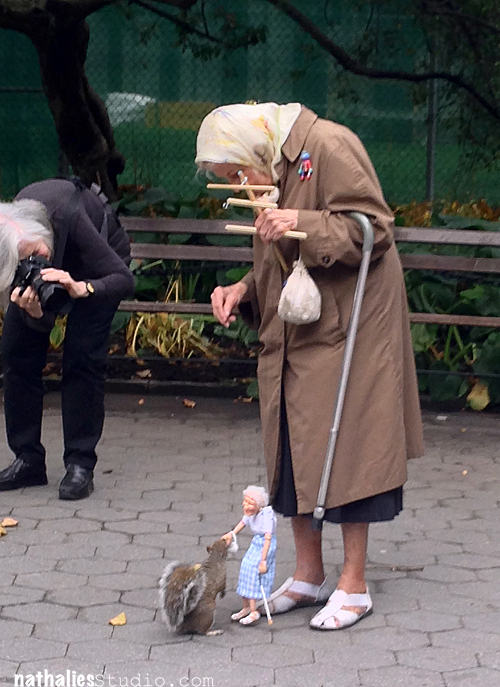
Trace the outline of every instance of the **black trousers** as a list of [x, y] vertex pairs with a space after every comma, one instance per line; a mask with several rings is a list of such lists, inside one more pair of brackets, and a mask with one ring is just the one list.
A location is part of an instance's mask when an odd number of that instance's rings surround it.
[[[110, 326], [118, 305], [96, 303], [89, 298], [76, 300], [68, 318], [64, 344], [61, 397], [64, 441], [64, 465], [77, 464], [88, 469], [93, 469], [97, 459], [95, 448], [101, 436], [104, 422], [104, 379]], [[42, 370], [45, 366], [50, 332], [40, 332], [29, 327], [25, 322], [18, 307], [11, 303], [5, 316], [1, 342], [4, 377], [4, 405], [8, 444], [16, 456], [31, 464], [45, 464], [45, 450], [41, 443], [43, 396]]]

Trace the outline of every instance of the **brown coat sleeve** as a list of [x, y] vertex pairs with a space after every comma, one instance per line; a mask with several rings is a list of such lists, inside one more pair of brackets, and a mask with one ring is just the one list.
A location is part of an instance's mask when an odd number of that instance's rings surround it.
[[308, 238], [301, 243], [301, 252], [303, 260], [308, 267], [322, 266], [327, 267], [338, 261], [354, 267], [361, 262], [362, 232], [357, 222], [345, 214], [351, 211], [362, 212], [371, 218], [375, 235], [373, 259], [380, 257], [393, 244], [393, 216], [384, 199], [375, 171], [367, 153], [358, 137], [343, 127], [341, 131], [334, 136], [322, 139], [320, 148], [316, 156], [318, 161], [316, 182], [318, 186], [319, 210], [299, 210], [297, 229], [308, 233]]

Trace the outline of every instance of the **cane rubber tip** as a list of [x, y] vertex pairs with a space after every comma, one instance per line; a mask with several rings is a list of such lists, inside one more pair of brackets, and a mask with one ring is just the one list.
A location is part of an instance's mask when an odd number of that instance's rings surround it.
[[273, 620], [272, 619], [268, 619], [268, 625], [272, 625], [273, 624]]

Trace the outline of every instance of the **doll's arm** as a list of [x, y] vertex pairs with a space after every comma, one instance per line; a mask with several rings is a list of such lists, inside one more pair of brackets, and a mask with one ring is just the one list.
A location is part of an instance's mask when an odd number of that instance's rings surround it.
[[237, 534], [245, 527], [245, 524], [242, 519], [232, 530], [221, 537], [221, 538], [225, 540], [228, 545], [231, 543], [233, 536]]
[[266, 561], [268, 552], [270, 547], [272, 535], [267, 531], [264, 536], [265, 539], [262, 551], [261, 560], [258, 567], [259, 574], [263, 574], [267, 572], [267, 565]]

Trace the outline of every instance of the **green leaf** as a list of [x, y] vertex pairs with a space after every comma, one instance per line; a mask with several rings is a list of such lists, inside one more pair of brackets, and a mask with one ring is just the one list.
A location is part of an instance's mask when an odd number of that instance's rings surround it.
[[197, 217], [196, 208], [192, 205], [182, 204], [177, 215], [178, 218], [187, 219], [191, 219]]
[[411, 335], [414, 352], [417, 353], [426, 352], [430, 346], [436, 343], [437, 337], [437, 325], [432, 325], [420, 323], [411, 325]]
[[225, 274], [226, 278], [232, 283], [238, 282], [248, 273], [251, 268], [246, 266], [234, 268], [228, 270]]
[[161, 277], [157, 276], [144, 276], [137, 273], [135, 277], [136, 290], [137, 292], [152, 291], [157, 291], [163, 286], [163, 281]]
[[490, 231], [500, 231], [500, 222], [494, 222], [477, 218], [448, 215], [440, 213], [439, 218], [445, 227], [452, 229], [473, 229], [475, 228]]
[[111, 326], [110, 333], [114, 333], [125, 328], [128, 324], [131, 318], [131, 313], [119, 311], [115, 313]]
[[169, 234], [168, 239], [168, 243], [173, 245], [177, 245], [186, 244], [190, 239], [192, 235], [190, 234]]
[[468, 289], [461, 291], [460, 295], [460, 299], [468, 301], [472, 300], [476, 300], [483, 297], [485, 292], [484, 286], [480, 285], [475, 285], [472, 289]]
[[50, 343], [54, 349], [58, 349], [62, 344], [64, 340], [64, 328], [59, 325], [55, 325], [51, 331], [50, 336]]
[[207, 242], [211, 245], [220, 246], [239, 247], [243, 246], [249, 247], [251, 244], [251, 237], [245, 236], [221, 235], [207, 235], [206, 238]]
[[246, 390], [247, 396], [248, 396], [252, 398], [257, 399], [259, 398], [259, 394], [258, 381], [256, 377], [248, 386]]

